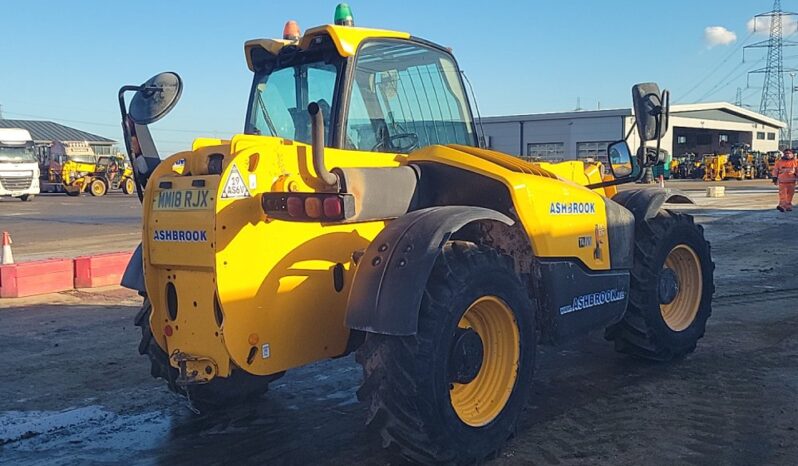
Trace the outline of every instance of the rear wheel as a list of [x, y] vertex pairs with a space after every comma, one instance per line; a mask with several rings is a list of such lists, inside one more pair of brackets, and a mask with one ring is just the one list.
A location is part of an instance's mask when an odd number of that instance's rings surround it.
[[252, 375], [239, 370], [234, 370], [230, 377], [217, 377], [206, 384], [192, 385], [185, 387], [177, 383], [179, 371], [171, 365], [167, 353], [155, 342], [150, 325], [150, 317], [152, 309], [149, 299], [145, 298], [141, 309], [134, 319], [135, 325], [141, 328], [141, 339], [139, 345], [139, 353], [148, 357], [151, 365], [150, 372], [152, 377], [164, 379], [172, 392], [189, 397], [194, 404], [201, 409], [210, 409], [238, 404], [265, 393], [268, 389], [268, 383], [278, 378], [282, 375], [261, 377]]
[[135, 190], [135, 184], [132, 178], [126, 178], [122, 184], [122, 190], [125, 194], [129, 195], [133, 193]]
[[97, 178], [90, 183], [90, 192], [92, 196], [99, 197], [105, 195], [108, 187], [105, 181], [101, 179]]
[[623, 320], [607, 329], [606, 338], [615, 342], [616, 350], [642, 358], [664, 361], [683, 356], [693, 351], [697, 342], [704, 334], [707, 320], [710, 316], [712, 295], [714, 291], [713, 273], [714, 267], [711, 256], [709, 243], [705, 240], [702, 226], [694, 224], [692, 216], [669, 211], [661, 211], [658, 215], [636, 225], [634, 266], [632, 270], [629, 306]]
[[364, 369], [364, 382], [357, 396], [369, 406], [368, 424], [381, 432], [385, 446], [394, 448], [411, 460], [423, 462], [477, 462], [495, 453], [514, 432], [516, 423], [528, 396], [533, 371], [535, 352], [534, 307], [513, 267], [512, 259], [493, 250], [459, 242], [446, 245], [429, 278], [420, 310], [417, 334], [410, 336], [368, 335], [356, 358]]

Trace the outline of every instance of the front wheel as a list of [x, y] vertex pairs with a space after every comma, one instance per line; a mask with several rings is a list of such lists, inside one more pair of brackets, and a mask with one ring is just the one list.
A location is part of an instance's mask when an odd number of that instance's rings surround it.
[[621, 321], [608, 328], [605, 337], [615, 343], [616, 350], [646, 359], [665, 361], [683, 356], [695, 350], [697, 341], [704, 335], [707, 320], [710, 316], [712, 296], [714, 292], [714, 265], [711, 258], [710, 245], [704, 238], [703, 227], [695, 224], [691, 215], [664, 210], [651, 219], [639, 223], [636, 228], [634, 265], [631, 276], [630, 300], [626, 314]]
[[32, 201], [35, 197], [35, 195], [33, 194], [26, 194], [19, 197], [23, 202], [27, 202]]
[[103, 196], [107, 193], [108, 186], [105, 181], [99, 178], [95, 178], [90, 184], [90, 192], [92, 196], [99, 197]]
[[427, 283], [419, 314], [417, 334], [410, 336], [368, 335], [356, 358], [364, 370], [364, 382], [357, 395], [369, 408], [368, 425], [381, 433], [386, 447], [395, 447], [404, 457], [421, 462], [471, 463], [480, 461], [496, 452], [514, 432], [516, 422], [526, 402], [533, 372], [535, 352], [534, 306], [514, 269], [512, 259], [491, 249], [477, 247], [471, 243], [454, 242], [447, 244], [438, 259]]
[[128, 195], [132, 194], [135, 190], [135, 184], [134, 180], [130, 178], [126, 178], [122, 184], [122, 190], [124, 194]]

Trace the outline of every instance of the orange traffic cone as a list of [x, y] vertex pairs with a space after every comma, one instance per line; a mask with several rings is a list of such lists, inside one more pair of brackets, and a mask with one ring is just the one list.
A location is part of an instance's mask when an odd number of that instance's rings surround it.
[[14, 263], [11, 247], [11, 243], [12, 243], [10, 235], [7, 231], [4, 231], [2, 238], [2, 253], [1, 257], [0, 264], [5, 265], [15, 264]]

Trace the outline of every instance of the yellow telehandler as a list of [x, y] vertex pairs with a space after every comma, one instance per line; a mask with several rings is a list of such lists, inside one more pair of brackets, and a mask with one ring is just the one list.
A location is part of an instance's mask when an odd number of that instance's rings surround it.
[[68, 196], [78, 196], [85, 191], [96, 197], [103, 196], [110, 190], [120, 190], [126, 194], [132, 194], [135, 190], [132, 166], [120, 155], [96, 155], [93, 150], [87, 143], [75, 142], [55, 142], [45, 162], [47, 169], [47, 179], [42, 183], [45, 191], [65, 192]]
[[355, 27], [348, 7], [339, 4], [333, 23], [299, 33], [295, 23], [289, 23], [282, 39], [249, 40], [243, 48], [253, 79], [243, 132], [228, 139], [200, 138], [188, 149], [160, 160], [148, 127], [172, 109], [182, 92], [182, 80], [174, 73], [161, 73], [143, 84], [122, 87], [118, 95], [125, 139], [143, 206], [142, 242], [125, 272], [122, 284], [140, 292], [145, 301], [134, 322], [142, 329], [139, 351], [150, 359], [153, 375], [200, 407], [238, 402], [263, 393], [270, 381], [299, 366], [355, 352], [365, 375], [357, 395], [368, 407], [367, 423], [404, 456], [417, 462], [473, 463], [493, 455], [515, 431], [516, 422], [530, 394], [537, 344], [556, 345], [601, 328], [618, 351], [654, 361], [668, 361], [693, 352], [711, 313], [714, 268], [703, 230], [689, 215], [664, 208], [666, 203], [691, 203], [686, 195], [667, 189], [615, 189], [640, 177], [644, 167], [658, 164], [659, 142], [668, 125], [668, 94], [649, 82], [632, 87], [639, 139], [657, 144], [655, 149], [632, 152], [624, 139], [609, 145], [608, 159], [612, 176], [605, 180], [601, 164], [579, 162], [533, 163], [479, 147], [480, 122], [474, 119], [459, 69], [450, 49], [403, 32]]

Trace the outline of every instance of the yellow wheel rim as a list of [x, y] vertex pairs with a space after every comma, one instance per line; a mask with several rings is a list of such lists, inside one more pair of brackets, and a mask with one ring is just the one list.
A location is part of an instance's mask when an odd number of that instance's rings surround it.
[[91, 188], [93, 193], [97, 195], [100, 195], [104, 193], [105, 189], [104, 185], [103, 184], [98, 182], [99, 183], [92, 183]]
[[701, 271], [701, 264], [698, 256], [692, 248], [684, 244], [680, 244], [673, 248], [668, 255], [663, 268], [670, 268], [676, 274], [678, 286], [678, 292], [672, 303], [660, 305], [661, 313], [666, 324], [674, 331], [683, 331], [692, 324], [699, 310], [703, 289], [703, 279]]
[[454, 383], [450, 391], [451, 404], [460, 419], [469, 426], [478, 427], [488, 424], [500, 414], [507, 402], [516, 383], [520, 354], [520, 337], [517, 323], [510, 307], [500, 298], [492, 296], [483, 296], [475, 301], [466, 311], [459, 323], [460, 328], [469, 328], [478, 334], [482, 341], [484, 353], [481, 367], [475, 378], [466, 384]]

